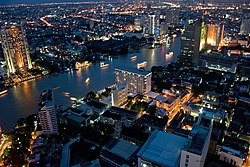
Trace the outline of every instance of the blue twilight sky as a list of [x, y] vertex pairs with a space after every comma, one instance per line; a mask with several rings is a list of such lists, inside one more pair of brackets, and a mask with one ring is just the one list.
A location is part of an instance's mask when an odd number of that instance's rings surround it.
[[79, 2], [94, 1], [113, 1], [111, 0], [0, 0], [0, 5], [16, 4], [27, 4], [42, 3], [57, 2]]

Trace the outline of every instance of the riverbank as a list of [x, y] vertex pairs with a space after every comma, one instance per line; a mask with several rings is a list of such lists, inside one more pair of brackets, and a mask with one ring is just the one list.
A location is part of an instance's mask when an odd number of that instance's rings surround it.
[[[110, 66], [103, 68], [101, 68], [99, 63], [93, 64], [87, 67], [80, 68], [79, 70], [72, 70], [69, 72], [55, 73], [55, 75], [46, 75], [35, 79], [30, 81], [26, 81], [21, 84], [10, 89], [8, 89], [8, 93], [0, 97], [0, 125], [3, 129], [8, 131], [13, 129], [14, 124], [19, 118], [24, 117], [31, 114], [37, 113], [37, 104], [40, 96], [40, 92], [47, 88], [57, 88], [54, 92], [54, 96], [56, 104], [70, 105], [72, 103], [69, 97], [77, 97], [75, 98], [84, 97], [90, 91], [97, 91], [114, 84], [115, 82], [115, 78], [114, 69], [122, 65], [134, 68], [136, 68], [137, 64], [145, 61], [149, 62], [148, 63], [145, 70], [150, 70], [152, 66], [165, 66], [175, 60], [175, 56], [178, 56], [179, 52], [180, 39], [175, 39], [174, 43], [170, 44], [170, 48], [165, 45], [151, 49], [145, 46], [140, 49], [139, 53], [134, 53], [122, 55], [117, 55], [117, 58], [106, 61]], [[166, 54], [169, 50], [174, 51], [174, 55], [172, 59], [166, 58]], [[87, 78], [91, 78], [89, 84], [86, 84], [85, 82]], [[131, 60], [131, 56], [137, 56], [136, 60]], [[63, 92], [70, 92], [69, 96], [65, 96]]]

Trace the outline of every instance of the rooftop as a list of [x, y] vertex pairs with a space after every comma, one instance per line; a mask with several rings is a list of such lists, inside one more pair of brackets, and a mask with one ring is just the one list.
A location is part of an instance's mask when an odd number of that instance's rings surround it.
[[162, 101], [168, 104], [172, 104], [178, 97], [169, 95], [158, 95], [156, 98], [156, 100]]
[[166, 166], [174, 166], [178, 165], [180, 156], [181, 155], [181, 151], [185, 144], [187, 140], [187, 138], [175, 135], [176, 134], [166, 133], [168, 132], [159, 131], [155, 130], [157, 131], [154, 131], [138, 153], [137, 155], [142, 158], [148, 160], [149, 160], [157, 164], [160, 164]]
[[156, 116], [149, 115], [145, 114], [144, 114], [137, 120], [141, 123], [146, 124], [151, 126], [155, 126], [159, 128], [164, 129], [168, 121], [168, 119], [165, 119], [159, 118]]
[[121, 140], [117, 143], [116, 144], [113, 148], [112, 147], [110, 151], [114, 154], [115, 154], [125, 159], [126, 160], [128, 160], [131, 155], [138, 149], [138, 146], [135, 145], [130, 143], [130, 142], [123, 140]]
[[108, 109], [113, 113], [120, 114], [118, 115], [129, 117], [129, 118], [132, 117], [134, 118], [135, 117], [139, 114], [137, 111], [129, 110], [126, 109], [113, 106]]
[[83, 104], [74, 104], [70, 109], [70, 110], [73, 114], [80, 115], [84, 114], [89, 115], [91, 115], [93, 112], [92, 108], [85, 103]]
[[209, 128], [207, 127], [195, 125], [189, 134], [189, 138], [186, 147], [185, 145], [185, 150], [186, 150], [192, 153], [200, 155], [202, 154], [204, 145], [207, 138], [209, 132]]
[[77, 141], [77, 139], [72, 139], [72, 140], [68, 142], [68, 143], [64, 145], [62, 152], [62, 156], [60, 164], [60, 167], [68, 167], [70, 164], [70, 149], [71, 145]]
[[115, 71], [124, 71], [137, 74], [138, 75], [146, 76], [152, 73], [150, 71], [146, 71], [140, 70], [136, 68], [126, 67], [123, 66], [115, 68]]
[[142, 142], [146, 142], [147, 138], [148, 140], [149, 134], [150, 133], [147, 133], [141, 130], [130, 127], [127, 127], [123, 125], [122, 128], [121, 134], [122, 136], [126, 136], [140, 141]]
[[103, 103], [96, 101], [92, 100], [88, 102], [87, 101], [87, 105], [88, 105], [95, 108], [99, 109], [103, 109], [107, 107], [107, 105]]
[[135, 156], [137, 152], [139, 147], [136, 145], [124, 140], [120, 140], [112, 138], [109, 142], [105, 144], [101, 153], [101, 157], [105, 157], [105, 159], [107, 158], [120, 165], [120, 166], [124, 164], [129, 164], [133, 161], [134, 157], [134, 154]]

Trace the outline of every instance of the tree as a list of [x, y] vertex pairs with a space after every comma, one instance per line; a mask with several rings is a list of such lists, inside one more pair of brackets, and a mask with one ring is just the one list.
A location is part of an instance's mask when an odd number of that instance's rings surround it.
[[156, 109], [157, 108], [156, 105], [151, 105], [153, 106], [149, 106], [147, 109], [147, 113], [148, 113], [153, 116], [155, 115]]
[[97, 97], [95, 96], [97, 96], [95, 92], [91, 91], [89, 92], [88, 92], [86, 96], [87, 100], [96, 100]]

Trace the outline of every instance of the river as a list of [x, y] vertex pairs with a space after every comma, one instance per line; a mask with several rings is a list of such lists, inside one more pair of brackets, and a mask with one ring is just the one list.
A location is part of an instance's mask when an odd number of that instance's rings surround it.
[[[0, 96], [0, 126], [5, 130], [10, 131], [14, 126], [16, 121], [21, 118], [27, 116], [31, 114], [37, 113], [38, 109], [37, 105], [39, 100], [40, 92], [47, 88], [55, 88], [54, 91], [55, 103], [58, 105], [71, 105], [70, 97], [75, 97], [79, 98], [85, 96], [87, 92], [92, 91], [97, 91], [102, 89], [115, 83], [115, 79], [114, 70], [115, 67], [123, 66], [136, 67], [137, 63], [140, 63], [144, 61], [148, 62], [145, 70], [150, 70], [152, 66], [166, 66], [173, 61], [176, 61], [178, 56], [180, 52], [180, 37], [176, 37], [170, 44], [170, 48], [165, 45], [159, 46], [153, 49], [150, 49], [146, 47], [141, 48], [139, 53], [134, 53], [125, 55], [121, 55], [114, 59], [108, 60], [109, 66], [104, 68], [100, 68], [100, 64], [94, 64], [88, 67], [81, 68], [77, 71], [73, 71], [55, 76], [48, 76], [38, 79], [25, 82], [19, 85], [8, 90], [7, 94]], [[174, 57], [167, 57], [164, 55], [170, 51], [174, 52]], [[90, 81], [88, 85], [85, 84], [85, 80], [89, 77]], [[137, 59], [132, 61], [130, 56], [133, 56], [136, 55]], [[64, 96], [64, 92], [69, 92], [71, 96]]]

